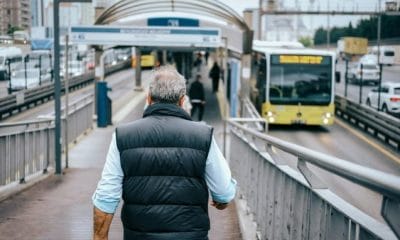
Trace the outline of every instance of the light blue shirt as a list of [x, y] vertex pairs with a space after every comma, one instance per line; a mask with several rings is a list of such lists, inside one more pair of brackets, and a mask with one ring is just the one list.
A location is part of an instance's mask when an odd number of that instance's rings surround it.
[[[120, 154], [116, 142], [116, 137], [114, 132], [107, 156], [101, 179], [100, 180], [96, 190], [92, 197], [93, 203], [100, 210], [107, 213], [114, 213], [119, 204], [122, 194], [122, 190], [123, 172], [120, 163]], [[218, 147], [213, 136], [206, 163], [205, 175], [205, 179], [212, 198], [214, 201], [222, 203], [228, 203], [234, 198], [236, 191], [236, 181], [231, 178], [231, 173], [228, 165], [224, 157]]]

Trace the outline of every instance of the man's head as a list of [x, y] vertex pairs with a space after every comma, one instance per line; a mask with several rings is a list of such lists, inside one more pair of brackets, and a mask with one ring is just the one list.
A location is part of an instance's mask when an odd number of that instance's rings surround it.
[[156, 103], [169, 103], [181, 105], [181, 101], [182, 103], [186, 92], [186, 81], [183, 76], [178, 73], [174, 67], [169, 65], [170, 66], [163, 66], [158, 69], [153, 73], [151, 82], [149, 87], [148, 102], [149, 104]]

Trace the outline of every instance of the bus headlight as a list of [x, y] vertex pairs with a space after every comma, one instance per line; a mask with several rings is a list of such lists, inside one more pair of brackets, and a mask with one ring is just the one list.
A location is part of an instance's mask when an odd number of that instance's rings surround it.
[[270, 111], [268, 111], [267, 114], [268, 117], [272, 117], [273, 115], [274, 114]]
[[331, 118], [332, 116], [333, 115], [329, 112], [328, 112], [324, 114], [324, 117], [327, 118]]
[[268, 120], [269, 123], [274, 123], [275, 122], [275, 118], [273, 117], [269, 117]]
[[325, 125], [329, 123], [329, 119], [328, 118], [324, 118], [323, 121], [323, 122]]

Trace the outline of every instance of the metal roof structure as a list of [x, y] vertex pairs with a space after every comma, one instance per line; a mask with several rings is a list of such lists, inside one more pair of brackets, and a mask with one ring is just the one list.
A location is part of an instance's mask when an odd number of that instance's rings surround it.
[[108, 7], [96, 20], [94, 24], [101, 25], [109, 24], [130, 16], [150, 13], [169, 12], [178, 12], [189, 13], [201, 16], [206, 16], [220, 20], [236, 26], [242, 31], [246, 32], [251, 31], [242, 17], [235, 11], [228, 6], [216, 0], [200, 0], [202, 1], [194, 0], [122, 0]]

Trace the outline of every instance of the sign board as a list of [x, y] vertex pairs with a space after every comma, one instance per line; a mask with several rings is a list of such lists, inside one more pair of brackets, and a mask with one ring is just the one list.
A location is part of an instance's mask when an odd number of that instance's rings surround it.
[[102, 45], [151, 46], [174, 47], [218, 47], [221, 43], [221, 34], [219, 29], [213, 28], [187, 27], [129, 27], [107, 26], [75, 26], [70, 29], [71, 41], [75, 44]]
[[148, 18], [147, 21], [147, 25], [150, 26], [161, 26], [188, 27], [199, 27], [199, 20], [197, 19], [184, 18], [172, 17], [160, 17], [156, 18]]

